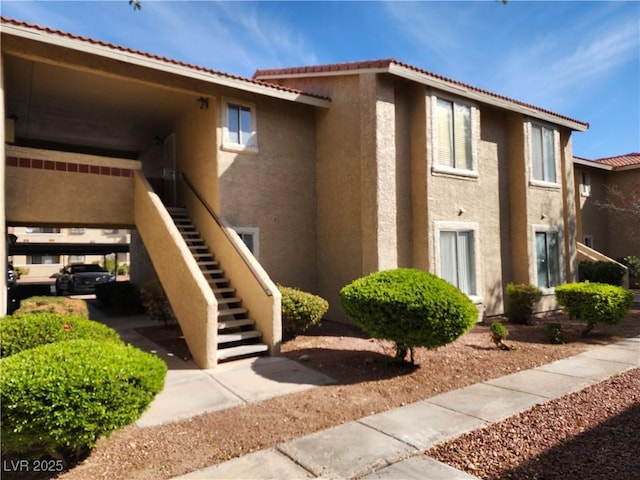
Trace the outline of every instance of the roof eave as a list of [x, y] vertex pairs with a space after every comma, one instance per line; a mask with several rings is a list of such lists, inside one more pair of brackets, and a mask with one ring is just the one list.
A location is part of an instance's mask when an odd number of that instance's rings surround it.
[[388, 69], [389, 73], [450, 93], [464, 96], [477, 101], [511, 111], [515, 111], [524, 115], [546, 121], [566, 127], [572, 130], [584, 132], [588, 129], [588, 125], [580, 122], [561, 117], [500, 98], [467, 88], [462, 85], [452, 84], [444, 80], [432, 77], [397, 64], [391, 64]]
[[575, 164], [592, 168], [610, 171], [614, 169], [614, 167], [607, 165], [600, 164], [594, 161], [577, 158], [574, 157], [573, 162]]
[[117, 50], [100, 45], [85, 42], [72, 38], [67, 38], [54, 33], [34, 30], [28, 27], [2, 23], [0, 29], [3, 34], [11, 35], [98, 56], [124, 62], [151, 69], [194, 79], [221, 86], [239, 89], [248, 92], [318, 107], [328, 108], [331, 104], [330, 100], [316, 97], [297, 92], [281, 90], [266, 85], [262, 85], [238, 78], [232, 78], [209, 71], [200, 70], [163, 61], [158, 58], [147, 57], [134, 52]]

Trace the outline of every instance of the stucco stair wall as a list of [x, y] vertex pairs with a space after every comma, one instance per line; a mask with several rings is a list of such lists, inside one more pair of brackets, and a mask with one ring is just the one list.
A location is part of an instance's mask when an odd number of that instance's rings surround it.
[[236, 294], [236, 290], [225, 276], [220, 264], [215, 258], [200, 236], [184, 208], [175, 207], [167, 209], [177, 227], [210, 285], [218, 303], [218, 320], [217, 359], [219, 363], [268, 353], [269, 347], [261, 341], [263, 334], [255, 329], [255, 321], [249, 318], [247, 309], [243, 307], [241, 298]]

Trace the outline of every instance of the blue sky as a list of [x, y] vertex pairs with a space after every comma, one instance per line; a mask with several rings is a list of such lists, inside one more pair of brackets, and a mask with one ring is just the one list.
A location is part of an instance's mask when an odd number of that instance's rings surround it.
[[391, 58], [500, 94], [536, 105], [591, 124], [588, 132], [574, 134], [574, 154], [589, 159], [640, 151], [640, 2], [525, 2], [511, 0], [505, 5], [500, 1], [402, 2], [308, 2], [170, 1], [142, 0], [142, 10], [134, 11], [127, 0], [99, 1], [1, 1], [0, 8], [3, 16], [35, 23], [247, 77], [257, 69], [387, 58]]

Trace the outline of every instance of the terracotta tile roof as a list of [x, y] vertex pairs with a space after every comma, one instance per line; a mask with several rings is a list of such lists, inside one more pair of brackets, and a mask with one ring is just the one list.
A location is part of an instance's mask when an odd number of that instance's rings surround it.
[[614, 167], [620, 167], [636, 165], [640, 165], [640, 153], [635, 152], [622, 155], [611, 157], [601, 158], [593, 161], [600, 164], [608, 165]]
[[9, 18], [0, 15], [0, 23], [22, 27], [31, 29], [86, 43], [103, 47], [113, 50], [137, 55], [162, 62], [209, 74], [260, 86], [279, 91], [292, 93], [321, 99], [328, 100], [326, 97], [305, 92], [301, 90], [277, 85], [272, 83], [244, 77], [223, 72], [154, 54], [149, 53], [80, 35], [70, 33], [59, 30]]
[[270, 77], [276, 78], [280, 77], [302, 75], [317, 75], [329, 73], [354, 71], [372, 69], [383, 69], [388, 68], [393, 65], [404, 68], [433, 79], [452, 85], [463, 88], [501, 100], [531, 109], [565, 120], [582, 125], [587, 129], [589, 124], [554, 112], [485, 90], [419, 68], [396, 60], [392, 58], [384, 59], [331, 64], [275, 69], [268, 69], [258, 70], [254, 73], [253, 78], [266, 80]]

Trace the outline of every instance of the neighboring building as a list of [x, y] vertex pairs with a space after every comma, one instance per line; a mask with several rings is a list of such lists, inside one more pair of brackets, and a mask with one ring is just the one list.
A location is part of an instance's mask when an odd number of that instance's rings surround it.
[[576, 157], [574, 159], [576, 202], [579, 208], [577, 229], [579, 241], [613, 259], [629, 256], [640, 256], [640, 153], [629, 153], [629, 154], [592, 160]]
[[[130, 230], [116, 229], [99, 229], [44, 227], [9, 227], [8, 232], [17, 236], [16, 244], [26, 243], [71, 244], [130, 244]], [[105, 259], [105, 255], [85, 254], [81, 252], [74, 254], [54, 252], [56, 253], [35, 253], [27, 255], [11, 255], [10, 260], [15, 267], [20, 267], [25, 273], [21, 278], [48, 277], [58, 272], [66, 265], [77, 263], [99, 263], [104, 266], [106, 260], [117, 261], [117, 265], [130, 265], [129, 253], [121, 253], [111, 254]]]
[[[212, 367], [220, 358], [221, 342], [242, 336], [222, 334], [230, 314], [246, 310], [273, 354], [281, 341], [280, 298], [275, 283], [294, 286], [322, 295], [332, 303], [328, 318], [341, 320], [337, 293], [347, 283], [370, 272], [402, 266], [429, 270], [453, 283], [469, 295], [486, 315], [502, 314], [504, 289], [509, 282], [539, 284], [546, 294], [538, 306], [540, 311], [556, 308], [553, 286], [576, 279], [577, 249], [572, 134], [589, 128], [586, 123], [464, 84], [394, 60], [258, 71], [251, 80], [20, 22], [2, 20], [2, 62], [6, 142], [5, 195], [7, 225], [84, 225], [90, 229], [109, 225], [132, 229], [132, 282], [144, 281], [144, 259], [148, 258], [165, 289], [197, 363]], [[216, 257], [205, 266], [199, 261], [198, 246], [179, 234], [199, 235]], [[207, 277], [212, 268], [226, 276], [227, 283]], [[174, 205], [186, 206], [187, 217], [174, 223], [170, 215], [184, 215]], [[244, 307], [225, 308], [232, 300], [227, 294]]]

